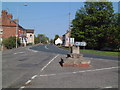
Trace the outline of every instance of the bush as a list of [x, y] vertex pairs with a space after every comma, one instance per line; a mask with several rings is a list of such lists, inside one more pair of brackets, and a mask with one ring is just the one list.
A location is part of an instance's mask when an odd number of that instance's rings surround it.
[[26, 45], [30, 46], [34, 44], [33, 43], [29, 43]]
[[[6, 39], [3, 39], [3, 44], [7, 49], [11, 49], [16, 47], [16, 37], [10, 37]], [[20, 46], [20, 39], [17, 39], [17, 45]]]

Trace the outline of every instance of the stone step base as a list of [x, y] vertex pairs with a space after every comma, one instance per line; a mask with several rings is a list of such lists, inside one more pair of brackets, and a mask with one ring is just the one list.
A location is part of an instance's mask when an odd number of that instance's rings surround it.
[[91, 66], [90, 64], [63, 64], [63, 67], [82, 67], [87, 68]]

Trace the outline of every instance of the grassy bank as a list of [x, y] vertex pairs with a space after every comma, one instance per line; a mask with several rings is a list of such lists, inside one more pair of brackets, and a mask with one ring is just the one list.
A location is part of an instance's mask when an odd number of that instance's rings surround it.
[[[120, 52], [116, 52], [106, 51], [100, 51], [96, 50], [84, 49], [80, 49], [80, 52], [85, 53], [95, 54], [100, 55], [113, 56], [118, 56], [118, 53]], [[67, 50], [69, 50], [69, 47], [59, 47]]]

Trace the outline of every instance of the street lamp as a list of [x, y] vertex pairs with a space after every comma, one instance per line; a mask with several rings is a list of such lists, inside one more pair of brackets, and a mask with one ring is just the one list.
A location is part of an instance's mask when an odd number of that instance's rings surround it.
[[[17, 9], [17, 14], [16, 27], [16, 48], [18, 48], [17, 37], [18, 39], [18, 27], [19, 23], [18, 14], [18, 6]], [[22, 5], [25, 6], [29, 6], [26, 4]]]

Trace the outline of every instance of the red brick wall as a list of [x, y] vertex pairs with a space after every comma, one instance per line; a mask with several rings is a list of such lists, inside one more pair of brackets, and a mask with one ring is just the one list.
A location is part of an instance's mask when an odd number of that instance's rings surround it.
[[[12, 19], [12, 15], [7, 13], [4, 9], [2, 12], [2, 22], [3, 34], [3, 38], [7, 38], [11, 36], [16, 36], [16, 25], [14, 21]], [[18, 30], [18, 38], [22, 32], [23, 33], [24, 30], [23, 29], [19, 27]]]
[[3, 38], [9, 38], [11, 36], [16, 36], [16, 27], [3, 27]]

